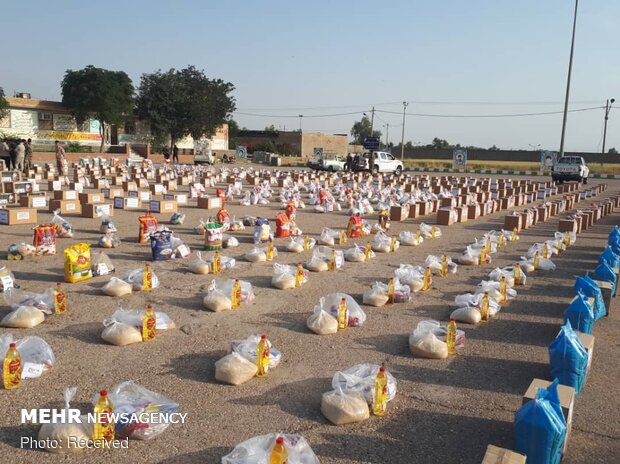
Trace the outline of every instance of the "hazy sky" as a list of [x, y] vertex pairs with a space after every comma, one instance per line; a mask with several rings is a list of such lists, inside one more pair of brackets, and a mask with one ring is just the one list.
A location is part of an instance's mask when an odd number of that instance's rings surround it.
[[[214, 1], [114, 0], [94, 2], [29, 0], [2, 2], [2, 29], [5, 43], [0, 83], [8, 96], [16, 92], [31, 92], [34, 98], [60, 100], [60, 83], [66, 69], [79, 69], [89, 64], [109, 69], [126, 71], [138, 87], [141, 73], [191, 64], [234, 84], [238, 110], [235, 116], [241, 126], [259, 130], [272, 123], [278, 128], [299, 128], [301, 113], [303, 129], [344, 133], [374, 105], [376, 109], [375, 128], [390, 123], [389, 138], [395, 143], [401, 141], [402, 101], [409, 101], [404, 139], [425, 144], [437, 137], [465, 145], [509, 147], [559, 149], [574, 0], [438, 0], [366, 1], [224, 0]], [[570, 109], [603, 107], [607, 98], [620, 96], [620, 0], [582, 0], [579, 6]], [[566, 151], [597, 151], [601, 149], [604, 109], [569, 113]], [[613, 109], [608, 123], [607, 146], [620, 149], [620, 110]], [[486, 115], [557, 112], [546, 116], [491, 118], [438, 118], [418, 115]]]

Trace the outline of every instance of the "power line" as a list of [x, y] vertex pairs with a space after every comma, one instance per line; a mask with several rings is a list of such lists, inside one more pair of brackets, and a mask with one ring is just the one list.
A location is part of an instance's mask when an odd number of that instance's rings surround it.
[[[562, 114], [564, 111], [555, 111], [551, 112], [520, 113], [506, 114], [489, 114], [477, 115], [455, 114], [440, 114], [418, 113], [405, 113], [409, 116], [425, 117], [444, 118], [501, 118], [518, 117], [541, 116], [547, 115]], [[596, 107], [592, 107], [569, 110], [569, 112], [581, 112], [602, 109], [601, 105]], [[392, 114], [403, 114], [399, 112], [383, 110], [375, 110], [378, 112]]]
[[[280, 115], [264, 114], [250, 113], [244, 112], [236, 111], [232, 114], [257, 117], [276, 118], [298, 118], [300, 115]], [[362, 111], [354, 111], [356, 112], [335, 113], [331, 114], [311, 115], [304, 115], [303, 118], [314, 118], [333, 117], [351, 115], [358, 115], [362, 113]]]

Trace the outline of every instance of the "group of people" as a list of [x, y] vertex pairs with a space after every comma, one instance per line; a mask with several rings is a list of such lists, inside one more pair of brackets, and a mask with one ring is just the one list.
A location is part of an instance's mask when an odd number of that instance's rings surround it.
[[[179, 150], [178, 145], [174, 144], [172, 152], [172, 161], [173, 163], [177, 163], [179, 162], [178, 153], [179, 155]], [[168, 147], [166, 145], [163, 150], [163, 154], [165, 162], [168, 163], [170, 162], [170, 151]]]
[[8, 164], [7, 168], [10, 170], [17, 170], [25, 172], [32, 167], [32, 142], [30, 138], [28, 139], [5, 139], [2, 144], [3, 159], [8, 152]]
[[360, 169], [360, 162], [361, 158], [366, 156], [356, 153], [348, 153], [345, 163], [344, 168], [345, 171], [356, 171]]

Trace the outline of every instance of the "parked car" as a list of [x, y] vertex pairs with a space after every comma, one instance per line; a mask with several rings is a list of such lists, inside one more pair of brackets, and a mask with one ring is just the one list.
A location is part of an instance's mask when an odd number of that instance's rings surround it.
[[589, 169], [587, 166], [583, 157], [575, 156], [565, 156], [558, 159], [552, 168], [551, 175], [553, 181], [560, 183], [567, 181], [575, 180], [586, 184], [589, 176]]
[[215, 157], [210, 149], [203, 149], [194, 152], [194, 164], [203, 164], [203, 163], [211, 165], [215, 163]]
[[319, 170], [324, 170], [332, 172], [335, 171], [340, 171], [344, 170], [345, 163], [345, 159], [338, 155], [333, 154], [325, 154], [321, 157], [313, 158], [307, 162], [307, 166], [312, 169]]
[[[357, 157], [357, 161], [353, 167], [353, 171], [370, 171], [374, 174], [379, 173], [393, 173], [399, 175], [403, 170], [403, 163], [388, 152], [377, 151], [370, 153], [365, 153]], [[371, 165], [371, 159], [373, 160]]]

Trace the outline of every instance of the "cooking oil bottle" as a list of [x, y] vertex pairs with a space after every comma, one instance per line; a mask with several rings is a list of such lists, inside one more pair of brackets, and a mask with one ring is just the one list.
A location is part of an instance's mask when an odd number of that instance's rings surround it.
[[339, 234], [339, 245], [344, 245], [346, 242], [346, 234], [344, 230], [341, 230]]
[[266, 256], [266, 260], [268, 261], [272, 261], [274, 256], [274, 250], [273, 241], [271, 237], [270, 237], [267, 243]]
[[422, 242], [421, 232], [419, 228], [416, 232], [416, 239], [415, 237], [416, 242], [418, 245]]
[[502, 248], [505, 244], [505, 235], [503, 231], [501, 231], [498, 237], [497, 249], [498, 248]]
[[348, 310], [347, 305], [346, 298], [342, 298], [339, 304], [338, 311], [338, 331], [343, 331], [347, 329], [348, 325]]
[[259, 377], [266, 377], [268, 373], [269, 369], [270, 346], [266, 335], [262, 335], [258, 344], [256, 354], [257, 356], [256, 361], [258, 370], [256, 376]]
[[424, 273], [422, 291], [425, 291], [430, 289], [431, 284], [432, 280], [431, 275], [431, 271], [430, 267], [426, 266]]
[[538, 270], [540, 265], [540, 255], [538, 251], [535, 251], [533, 262], [534, 270]]
[[373, 414], [377, 416], [383, 416], [386, 414], [387, 400], [387, 396], [388, 380], [386, 372], [384, 367], [380, 367], [380, 368], [375, 380], [375, 388], [373, 406]]
[[521, 267], [519, 263], [515, 263], [513, 273], [515, 285], [522, 285], [522, 272]]
[[310, 248], [310, 244], [309, 237], [306, 235], [304, 235], [303, 240], [303, 247], [304, 251], [308, 251]]
[[370, 242], [367, 242], [364, 252], [365, 254], [365, 261], [369, 261], [371, 257], [372, 248]]
[[456, 354], [456, 342], [457, 328], [456, 324], [455, 319], [451, 317], [449, 323], [447, 327], [446, 342], [448, 350], [448, 354], [452, 355]]
[[100, 393], [100, 397], [94, 408], [94, 412], [97, 420], [94, 425], [94, 431], [93, 440], [99, 440], [112, 441], [115, 437], [115, 425], [111, 416], [108, 416], [113, 413], [114, 407], [108, 396], [108, 391], [103, 389]]
[[235, 279], [232, 286], [231, 297], [231, 305], [232, 309], [235, 309], [241, 306], [241, 287], [239, 279]]
[[441, 274], [444, 277], [448, 275], [448, 262], [446, 254], [442, 255]]
[[21, 382], [22, 367], [21, 356], [14, 343], [10, 343], [9, 348], [6, 353], [3, 363], [3, 387], [8, 390], [16, 388], [20, 386]]
[[396, 247], [397, 239], [395, 236], [392, 236], [390, 242], [390, 252], [394, 252], [396, 251]]
[[297, 266], [295, 278], [295, 287], [299, 288], [303, 285], [305, 278], [304, 270], [301, 262], [299, 262]]
[[511, 238], [511, 241], [516, 241], [518, 238], [518, 231], [516, 226], [515, 228], [514, 226], [513, 231]]
[[335, 249], [332, 249], [330, 254], [330, 258], [328, 264], [328, 270], [331, 271], [335, 271], [336, 269], [336, 253]]
[[283, 437], [278, 437], [274, 446], [271, 451], [269, 460], [269, 464], [289, 464], [288, 457], [288, 452], [284, 443]]
[[61, 283], [57, 281], [56, 287], [54, 291], [54, 310], [55, 314], [64, 314], [68, 308], [66, 292], [62, 287]]
[[480, 306], [481, 317], [481, 321], [484, 322], [488, 322], [490, 314], [489, 299], [489, 293], [485, 292], [482, 298]]
[[488, 260], [488, 256], [487, 251], [485, 246], [483, 246], [480, 250], [480, 255], [479, 262], [480, 260], [480, 265], [486, 264]]
[[433, 225], [431, 228], [431, 238], [435, 239], [436, 237], [436, 227]]
[[499, 282], [499, 291], [501, 295], [501, 302], [505, 304], [508, 300], [507, 293], [507, 286], [506, 279], [505, 275], [502, 275]]
[[154, 339], [156, 334], [156, 316], [154, 312], [151, 304], [149, 304], [144, 314], [142, 322], [142, 342], [150, 341]]
[[571, 242], [570, 233], [567, 232], [565, 236], [565, 243], [567, 249], [571, 244]]
[[144, 266], [143, 273], [142, 291], [151, 291], [153, 287], [153, 283], [152, 272], [151, 268], [150, 263], [146, 262]]
[[395, 278], [391, 277], [388, 282], [387, 291], [388, 299], [387, 303], [389, 304], [393, 304], [394, 302], [394, 294], [395, 290], [394, 279]]
[[220, 255], [218, 251], [215, 251], [214, 254], [212, 264], [212, 268], [213, 274], [219, 274], [221, 271], [221, 259]]
[[486, 241], [485, 247], [487, 254], [490, 254], [492, 250], [492, 244], [490, 238], [487, 238]]
[[543, 245], [543, 250], [542, 255], [544, 259], [549, 259], [549, 248], [547, 243], [545, 242]]

